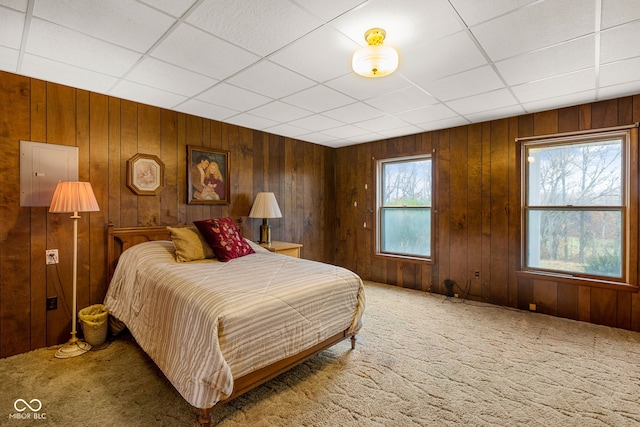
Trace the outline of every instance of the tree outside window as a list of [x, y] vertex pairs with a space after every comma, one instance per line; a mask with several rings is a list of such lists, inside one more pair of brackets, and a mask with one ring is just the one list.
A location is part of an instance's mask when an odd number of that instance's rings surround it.
[[593, 135], [578, 138], [537, 141], [523, 144], [523, 154], [525, 178], [524, 212], [525, 268], [532, 270], [541, 270], [579, 276], [613, 279], [624, 279], [625, 266], [627, 191], [626, 184], [627, 133], [613, 133], [597, 137]]
[[432, 163], [431, 156], [415, 156], [406, 158], [379, 160], [378, 165], [378, 253], [401, 256], [427, 258], [431, 257]]

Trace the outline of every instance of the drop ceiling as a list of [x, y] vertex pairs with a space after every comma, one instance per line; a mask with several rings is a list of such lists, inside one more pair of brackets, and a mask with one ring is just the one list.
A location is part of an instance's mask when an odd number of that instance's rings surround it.
[[[0, 0], [0, 69], [6, 71], [332, 147], [350, 145], [640, 93], [640, 0], [159, 0]], [[364, 32], [372, 27], [383, 27], [387, 33], [385, 43], [398, 49], [401, 61], [397, 73], [374, 80], [355, 75], [349, 67], [353, 51], [365, 44]]]

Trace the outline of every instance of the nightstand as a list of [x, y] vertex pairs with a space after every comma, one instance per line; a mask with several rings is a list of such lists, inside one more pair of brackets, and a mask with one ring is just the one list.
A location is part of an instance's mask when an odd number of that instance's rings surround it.
[[300, 258], [301, 254], [301, 248], [304, 246], [301, 244], [293, 243], [277, 241], [273, 241], [269, 244], [265, 243], [259, 243], [259, 245], [267, 249], [272, 252], [297, 258]]

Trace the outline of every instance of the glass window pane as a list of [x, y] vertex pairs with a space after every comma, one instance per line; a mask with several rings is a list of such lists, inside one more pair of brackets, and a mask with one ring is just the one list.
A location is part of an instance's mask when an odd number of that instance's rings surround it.
[[622, 206], [622, 140], [614, 140], [536, 147], [531, 147], [527, 150], [528, 182], [528, 206]]
[[431, 220], [431, 210], [427, 208], [425, 209], [411, 209], [394, 208], [390, 209], [382, 209], [381, 214], [382, 233], [381, 240], [381, 248], [382, 252], [420, 256], [431, 256], [430, 250], [431, 232], [430, 228]]
[[622, 211], [548, 210], [532, 209], [527, 212], [527, 267], [573, 273], [581, 273], [619, 278], [622, 277]]
[[418, 159], [414, 160], [391, 162], [385, 162], [382, 166], [383, 206], [431, 206], [431, 159]]

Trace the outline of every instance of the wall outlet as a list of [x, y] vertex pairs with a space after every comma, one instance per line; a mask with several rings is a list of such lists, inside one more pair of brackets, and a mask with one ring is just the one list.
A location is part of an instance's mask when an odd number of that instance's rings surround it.
[[530, 311], [534, 311], [534, 313], [537, 309], [537, 305], [534, 303], [530, 303], [529, 305], [529, 309]]
[[46, 263], [47, 265], [52, 264], [57, 264], [59, 261], [58, 254], [58, 250], [56, 249], [52, 249], [50, 250], [46, 250]]
[[46, 310], [48, 311], [57, 309], [57, 297], [55, 296], [53, 297], [47, 297], [46, 302]]

